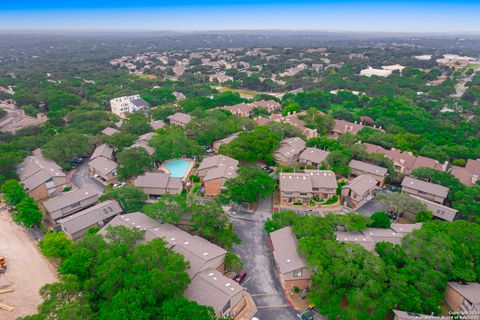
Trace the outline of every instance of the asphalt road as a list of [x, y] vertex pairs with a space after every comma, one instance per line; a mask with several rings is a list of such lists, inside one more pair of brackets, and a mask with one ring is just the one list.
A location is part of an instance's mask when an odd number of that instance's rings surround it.
[[70, 180], [72, 184], [73, 184], [78, 188], [84, 188], [88, 186], [93, 186], [97, 191], [102, 192], [103, 192], [104, 188], [104, 186], [99, 182], [93, 178], [88, 175], [89, 167], [88, 169], [88, 165], [86, 162], [77, 167], [75, 172], [72, 176]]
[[273, 255], [268, 246], [268, 236], [264, 229], [264, 223], [265, 219], [271, 216], [271, 204], [270, 206], [264, 202], [264, 206], [260, 205], [260, 208], [253, 214], [240, 214], [234, 215], [231, 219], [238, 235], [241, 239], [242, 243], [234, 248], [234, 253], [241, 257], [244, 264], [244, 269], [247, 273], [247, 278], [242, 284], [252, 296], [257, 306], [259, 312], [254, 316], [261, 320], [291, 320], [299, 318], [299, 314], [288, 304], [283, 292], [281, 285], [275, 273], [274, 261]]

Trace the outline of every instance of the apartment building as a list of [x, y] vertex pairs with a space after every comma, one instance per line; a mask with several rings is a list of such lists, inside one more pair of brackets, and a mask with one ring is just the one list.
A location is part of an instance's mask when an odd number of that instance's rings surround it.
[[123, 118], [132, 113], [139, 112], [144, 112], [148, 111], [149, 106], [147, 102], [144, 100], [138, 95], [124, 96], [115, 98], [110, 100], [111, 109], [112, 113], [113, 113]]

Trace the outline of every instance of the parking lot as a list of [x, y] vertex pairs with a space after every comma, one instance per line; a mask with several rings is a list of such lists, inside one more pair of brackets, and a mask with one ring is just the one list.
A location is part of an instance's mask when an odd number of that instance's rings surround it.
[[4, 256], [8, 267], [5, 274], [0, 276], [0, 288], [13, 288], [12, 292], [0, 294], [0, 303], [15, 307], [14, 311], [10, 312], [0, 309], [0, 319], [5, 320], [11, 320], [35, 313], [38, 305], [42, 302], [39, 294], [39, 290], [43, 285], [57, 281], [57, 276], [55, 268], [51, 264], [39, 251], [37, 245], [29, 236], [25, 230], [12, 221], [10, 213], [0, 208], [0, 256]]

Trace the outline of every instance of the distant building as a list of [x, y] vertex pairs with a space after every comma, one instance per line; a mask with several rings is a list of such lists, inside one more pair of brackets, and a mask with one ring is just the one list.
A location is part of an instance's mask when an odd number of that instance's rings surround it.
[[204, 192], [205, 196], [215, 196], [221, 193], [226, 181], [236, 177], [239, 162], [236, 160], [226, 156], [220, 155], [214, 155], [216, 156], [207, 157], [201, 162], [198, 168], [198, 175], [200, 178], [204, 187]]
[[41, 149], [36, 149], [31, 156], [26, 157], [17, 168], [17, 172], [20, 181], [24, 187], [26, 193], [35, 200], [41, 200], [50, 197], [63, 190], [67, 183], [66, 175], [65, 174], [60, 166], [52, 160], [44, 158]]
[[116, 98], [110, 100], [111, 109], [112, 113], [113, 113], [123, 118], [132, 113], [139, 112], [144, 112], [148, 111], [149, 106], [147, 102], [140, 97], [140, 95], [133, 95], [129, 96], [125, 96]]
[[290, 205], [297, 204], [308, 205], [311, 199], [315, 198], [324, 199], [329, 199], [336, 194], [337, 185], [336, 176], [332, 171], [326, 170], [305, 170], [305, 173], [280, 173], [279, 181], [280, 197], [280, 201], [281, 205]]
[[114, 200], [108, 200], [86, 209], [73, 214], [65, 218], [58, 220], [58, 224], [61, 226], [62, 230], [67, 236], [73, 240], [77, 240], [87, 233], [89, 228], [96, 227], [102, 227], [117, 215], [122, 213], [123, 211], [118, 202]]
[[280, 147], [275, 151], [273, 155], [276, 161], [280, 165], [287, 166], [291, 166], [295, 163], [299, 161], [300, 154], [305, 150], [306, 146], [305, 141], [298, 137], [294, 137], [292, 138], [287, 138], [282, 141]]
[[246, 117], [249, 117], [251, 114], [254, 108], [254, 106], [250, 104], [241, 103], [230, 106], [224, 106], [223, 109], [229, 111], [234, 115]]
[[313, 148], [307, 148], [300, 154], [299, 158], [299, 162], [304, 165], [315, 166], [320, 166], [326, 164], [328, 155], [329, 155], [329, 152], [321, 149]]
[[464, 184], [468, 186], [475, 185], [479, 179], [480, 175], [480, 159], [474, 160], [468, 159], [465, 167], [453, 166], [450, 173], [456, 177]]
[[107, 136], [111, 136], [115, 134], [116, 133], [120, 132], [120, 131], [116, 129], [111, 127], [109, 127], [105, 128], [105, 129], [101, 131], [101, 133]]
[[255, 108], [261, 108], [266, 110], [271, 113], [275, 112], [280, 110], [282, 106], [277, 102], [274, 100], [261, 100], [259, 101], [255, 101], [250, 104], [251, 105]]
[[97, 203], [100, 193], [92, 187], [85, 188], [72, 191], [66, 192], [61, 195], [54, 198], [49, 199], [42, 204], [46, 212], [52, 221], [56, 221], [63, 218], [92, 206]]
[[293, 292], [295, 287], [301, 289], [301, 290], [311, 286], [311, 279], [312, 271], [308, 268], [305, 258], [299, 254], [297, 247], [297, 240], [290, 226], [288, 226], [270, 233], [271, 243], [277, 271], [283, 288], [288, 292]]
[[367, 174], [363, 174], [358, 176], [342, 187], [341, 196], [341, 201], [348, 207], [356, 209], [369, 201], [374, 198], [379, 182], [374, 178]]
[[138, 147], [142, 148], [147, 151], [147, 152], [150, 156], [154, 154], [155, 153], [155, 149], [152, 147], [148, 145], [149, 140], [156, 134], [152, 132], [149, 132], [139, 137], [130, 148]]
[[393, 223], [390, 228], [386, 229], [380, 228], [368, 228], [363, 231], [347, 232], [339, 231], [335, 232], [336, 240], [340, 242], [351, 243], [356, 243], [363, 247], [370, 252], [374, 252], [376, 243], [383, 242], [388, 242], [394, 244], [400, 244], [403, 237], [409, 234], [415, 230], [421, 229], [422, 225], [421, 223], [409, 224], [403, 224]]
[[355, 122], [354, 123], [343, 120], [335, 119], [333, 128], [332, 129], [330, 133], [332, 137], [337, 138], [341, 135], [346, 133], [350, 133], [354, 135], [358, 133], [364, 126], [363, 124]]
[[151, 123], [150, 124], [154, 130], [157, 130], [163, 128], [165, 126], [165, 122], [161, 120], [153, 120], [149, 122]]
[[231, 142], [237, 137], [238, 137], [240, 133], [238, 132], [228, 136], [225, 138], [218, 140], [213, 143], [213, 148], [214, 152], [218, 154], [219, 152], [220, 147], [225, 144], [229, 144]]
[[405, 177], [402, 182], [402, 192], [412, 195], [431, 201], [441, 204], [443, 204], [449, 192], [449, 188], [445, 187], [441, 185], [428, 182], [414, 178], [410, 177]]
[[161, 172], [147, 172], [144, 174], [139, 176], [134, 180], [133, 184], [138, 187], [142, 189], [147, 196], [151, 199], [155, 199], [165, 194], [178, 194], [182, 192], [183, 188], [183, 184], [181, 179], [172, 177], [171, 178], [169, 174]]
[[386, 177], [388, 174], [388, 169], [383, 167], [360, 161], [356, 160], [350, 160], [349, 167], [351, 168], [351, 172], [353, 176], [358, 176], [367, 174], [371, 177], [378, 181], [380, 188], [384, 185]]
[[375, 69], [371, 67], [369, 67], [369, 68], [361, 70], [360, 73], [361, 76], [372, 77], [370, 76], [386, 77], [390, 76], [392, 72], [391, 70], [377, 69]]
[[167, 117], [169, 118], [167, 118], [170, 124], [178, 126], [182, 128], [186, 128], [187, 125], [191, 120], [192, 119], [190, 115], [183, 113], [178, 112], [174, 114]]

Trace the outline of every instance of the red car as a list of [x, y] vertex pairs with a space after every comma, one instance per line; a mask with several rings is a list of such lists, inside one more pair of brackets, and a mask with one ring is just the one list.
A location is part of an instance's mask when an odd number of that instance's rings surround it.
[[240, 284], [240, 283], [244, 281], [247, 275], [247, 273], [242, 271], [243, 272], [238, 273], [233, 279], [235, 281]]

